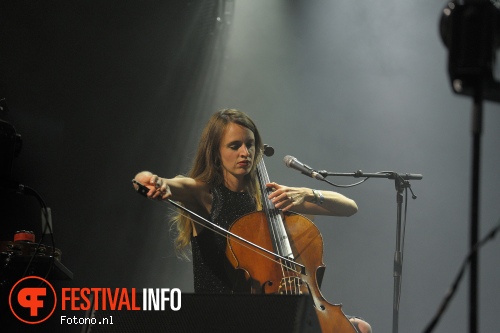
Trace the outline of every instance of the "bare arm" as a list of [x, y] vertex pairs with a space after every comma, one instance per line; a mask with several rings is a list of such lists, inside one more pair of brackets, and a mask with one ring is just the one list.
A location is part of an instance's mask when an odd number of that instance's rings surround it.
[[181, 202], [188, 206], [200, 206], [204, 207], [211, 202], [207, 201], [210, 196], [207, 184], [188, 177], [178, 177], [169, 179], [160, 177], [148, 171], [142, 171], [135, 176], [134, 179], [149, 188], [150, 190], [147, 194], [148, 198], [162, 200], [169, 199]]
[[356, 213], [358, 209], [357, 205], [355, 201], [339, 193], [332, 191], [319, 191], [303, 187], [290, 187], [284, 186], [274, 183], [270, 183], [265, 186], [274, 190], [269, 196], [277, 208], [284, 210], [282, 211], [292, 210], [298, 213], [304, 214], [319, 215], [342, 216], [350, 216]]

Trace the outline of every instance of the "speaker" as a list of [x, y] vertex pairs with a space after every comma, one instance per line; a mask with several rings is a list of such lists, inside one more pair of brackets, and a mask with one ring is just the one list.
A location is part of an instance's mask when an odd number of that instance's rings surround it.
[[305, 332], [321, 332], [319, 322], [314, 309], [312, 299], [307, 295], [295, 295], [291, 296], [275, 295], [224, 294], [181, 294], [181, 307], [178, 311], [174, 311], [167, 307], [164, 311], [93, 311], [87, 316], [89, 324], [83, 327], [82, 333], [117, 332], [123, 333], [152, 332], [170, 332], [174, 333], [199, 332], [292, 332], [300, 333]]

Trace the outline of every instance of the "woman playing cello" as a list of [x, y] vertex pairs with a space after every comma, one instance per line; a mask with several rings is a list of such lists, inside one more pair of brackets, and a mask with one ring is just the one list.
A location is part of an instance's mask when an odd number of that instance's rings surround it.
[[[188, 177], [163, 178], [147, 171], [140, 172], [135, 177], [136, 181], [147, 186], [151, 190], [146, 194], [153, 199], [164, 200], [169, 199], [182, 203], [186, 208], [199, 215], [228, 230], [232, 223], [245, 214], [260, 210], [261, 194], [256, 173], [256, 165], [263, 149], [263, 144], [255, 123], [243, 112], [233, 109], [226, 109], [217, 112], [211, 117], [202, 134], [193, 166]], [[181, 251], [191, 244], [194, 276], [194, 287], [196, 293], [233, 293], [233, 284], [227, 272], [226, 263], [226, 238], [209, 231], [188, 217], [179, 214], [175, 220], [177, 227], [176, 249]], [[319, 191], [307, 188], [289, 187], [270, 182], [264, 186], [272, 190], [269, 199], [277, 209], [311, 215], [349, 216], [357, 212], [357, 204], [352, 200], [334, 191]], [[354, 317], [348, 317], [355, 328], [362, 333], [371, 333], [370, 325], [361, 319]]]

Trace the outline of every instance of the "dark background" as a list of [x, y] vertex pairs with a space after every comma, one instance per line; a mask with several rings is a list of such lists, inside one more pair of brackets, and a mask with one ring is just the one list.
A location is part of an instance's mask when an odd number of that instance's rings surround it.
[[[167, 177], [187, 172], [202, 128], [214, 110], [231, 106], [247, 112], [257, 123], [265, 142], [274, 146], [277, 154], [266, 162], [271, 179], [283, 184], [333, 189], [283, 166], [282, 157], [289, 154], [318, 169], [340, 172], [388, 170], [424, 174], [423, 180], [411, 182], [418, 200], [409, 199], [400, 316], [400, 331], [420, 333], [431, 318], [468, 252], [471, 99], [451, 93], [446, 71], [447, 51], [439, 38], [438, 23], [445, 2], [424, 1], [403, 3], [388, 1], [366, 4], [349, 1], [135, 1], [78, 1], [0, 1], [0, 96], [5, 98], [9, 111], [0, 111], [0, 118], [11, 123], [22, 137], [23, 145], [19, 155], [13, 159], [12, 170], [1, 175], [35, 189], [51, 209], [56, 247], [62, 251], [62, 261], [74, 278], [54, 284], [75, 287], [180, 288], [184, 293], [192, 292], [191, 263], [176, 258], [172, 245], [168, 206], [145, 200], [133, 192], [129, 181], [139, 171], [150, 170]], [[336, 189], [357, 201], [360, 211], [350, 219], [319, 217], [315, 220], [324, 237], [326, 273], [321, 290], [331, 303], [344, 303], [344, 312], [365, 317], [377, 332], [389, 332], [392, 326], [393, 264], [396, 223], [395, 189], [391, 180], [372, 180], [352, 189]], [[500, 215], [498, 183], [500, 112], [497, 104], [485, 102], [480, 217], [480, 236], [497, 224]], [[0, 204], [0, 241], [11, 240], [16, 229], [34, 230], [38, 240], [41, 235], [40, 206], [33, 196], [17, 194], [3, 186]], [[495, 331], [499, 299], [498, 240], [485, 246], [480, 257], [480, 332]], [[435, 332], [467, 332], [467, 277]], [[347, 184], [357, 180], [334, 177], [333, 182]]]

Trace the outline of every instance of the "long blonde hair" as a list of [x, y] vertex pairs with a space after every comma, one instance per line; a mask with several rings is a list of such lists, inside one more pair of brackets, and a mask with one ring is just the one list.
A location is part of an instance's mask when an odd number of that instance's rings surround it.
[[[220, 153], [220, 145], [226, 129], [230, 123], [235, 123], [245, 127], [253, 132], [255, 140], [255, 153], [254, 162], [250, 171], [245, 177], [246, 191], [254, 196], [258, 208], [261, 196], [257, 176], [256, 169], [258, 161], [262, 158], [263, 145], [261, 137], [255, 124], [246, 114], [236, 109], [223, 109], [213, 114], [209, 120], [202, 133], [199, 143], [198, 148], [193, 164], [188, 176], [196, 180], [204, 182], [208, 184], [211, 189], [224, 183], [224, 176], [222, 171]], [[193, 231], [191, 219], [184, 214], [179, 214], [174, 217], [174, 221], [178, 232], [175, 241], [175, 249], [180, 256], [186, 257], [185, 247], [189, 245]]]

